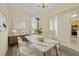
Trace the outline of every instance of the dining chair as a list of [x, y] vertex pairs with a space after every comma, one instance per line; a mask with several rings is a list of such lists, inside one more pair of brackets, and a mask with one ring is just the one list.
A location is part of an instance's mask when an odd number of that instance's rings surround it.
[[45, 37], [50, 38], [52, 39], [55, 35], [55, 32], [53, 31], [46, 31], [44, 34]]
[[32, 50], [27, 47], [20, 47], [19, 50], [19, 55], [22, 56], [36, 56], [36, 55], [35, 52], [34, 54]]
[[25, 55], [30, 56], [34, 56], [38, 55], [39, 57], [40, 53], [39, 55], [40, 52], [35, 48], [31, 42], [29, 43], [31, 44], [27, 44], [24, 42], [22, 40], [19, 36], [18, 38], [18, 54], [21, 56], [27, 56]]
[[56, 37], [53, 39], [58, 42], [57, 45], [57, 49], [61, 56], [61, 40]]
[[19, 56], [20, 49], [19, 51], [20, 47], [27, 47], [29, 44], [25, 41], [23, 41], [21, 37], [17, 37], [18, 41], [18, 47], [17, 52]]
[[27, 46], [27, 42], [22, 40], [22, 38], [20, 37], [18, 37], [18, 45], [19, 47], [23, 46]]

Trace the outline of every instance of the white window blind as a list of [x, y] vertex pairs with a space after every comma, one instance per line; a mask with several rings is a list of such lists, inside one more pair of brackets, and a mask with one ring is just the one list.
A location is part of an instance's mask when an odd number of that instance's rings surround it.
[[13, 29], [26, 29], [26, 22], [17, 20], [13, 20]]

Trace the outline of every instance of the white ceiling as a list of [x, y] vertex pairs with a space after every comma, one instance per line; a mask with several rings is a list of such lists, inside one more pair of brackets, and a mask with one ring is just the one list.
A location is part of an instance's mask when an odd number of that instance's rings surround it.
[[48, 7], [44, 8], [42, 8], [38, 7], [38, 4], [36, 3], [12, 3], [7, 5], [9, 6], [9, 7], [13, 9], [17, 10], [28, 13], [45, 13], [50, 11], [61, 5], [63, 4], [55, 3], [48, 3]]

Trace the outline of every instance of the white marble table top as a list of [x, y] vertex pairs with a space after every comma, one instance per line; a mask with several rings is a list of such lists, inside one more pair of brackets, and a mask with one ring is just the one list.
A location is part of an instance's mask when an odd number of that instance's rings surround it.
[[37, 35], [32, 35], [30, 36], [26, 36], [27, 39], [31, 42], [32, 42], [32, 43], [39, 51], [44, 52], [48, 51], [50, 49], [55, 46], [58, 42], [52, 39], [46, 38], [45, 37], [43, 42], [39, 42], [37, 39]]

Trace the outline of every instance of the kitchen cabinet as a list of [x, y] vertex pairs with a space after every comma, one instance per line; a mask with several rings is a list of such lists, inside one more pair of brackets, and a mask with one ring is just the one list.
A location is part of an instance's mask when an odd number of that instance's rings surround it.
[[17, 36], [9, 36], [8, 39], [8, 45], [10, 46], [18, 44]]

